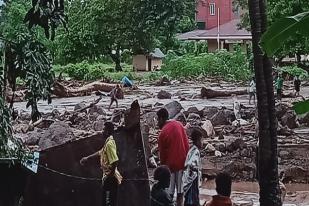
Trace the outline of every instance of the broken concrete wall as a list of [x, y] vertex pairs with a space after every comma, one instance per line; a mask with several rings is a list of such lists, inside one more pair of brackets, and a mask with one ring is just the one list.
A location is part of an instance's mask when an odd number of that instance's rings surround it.
[[[29, 179], [27, 187], [25, 191], [25, 199], [24, 206], [84, 206], [88, 205], [95, 206], [102, 206], [101, 193], [101, 181], [102, 173], [98, 159], [91, 162], [85, 166], [81, 166], [79, 162], [82, 157], [89, 155], [99, 150], [103, 145], [105, 140], [100, 133], [93, 136], [71, 142], [44, 150], [40, 152], [40, 166], [37, 174], [32, 175]], [[137, 123], [128, 127], [119, 128], [114, 135], [119, 156], [119, 170], [124, 178], [123, 183], [119, 186], [118, 205], [125, 206], [149, 205], [150, 193], [149, 181], [142, 136], [139, 123], [139, 105], [138, 108], [130, 111], [137, 113], [138, 115], [127, 115], [131, 118], [135, 116], [138, 121], [130, 120]], [[68, 176], [61, 173], [64, 173], [73, 176]]]

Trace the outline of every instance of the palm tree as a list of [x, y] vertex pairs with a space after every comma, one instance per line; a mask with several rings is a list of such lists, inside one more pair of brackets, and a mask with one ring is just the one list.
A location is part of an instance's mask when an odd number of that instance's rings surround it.
[[254, 59], [254, 65], [257, 88], [258, 111], [259, 129], [259, 141], [258, 164], [258, 168], [260, 191], [260, 206], [278, 206], [282, 205], [280, 194], [278, 172], [277, 138], [277, 121], [275, 113], [275, 106], [273, 82], [272, 71], [272, 66], [268, 57], [263, 52], [259, 44], [263, 33], [266, 31], [267, 24], [266, 5], [265, 0], [249, 0], [249, 11], [252, 35], [252, 39]]

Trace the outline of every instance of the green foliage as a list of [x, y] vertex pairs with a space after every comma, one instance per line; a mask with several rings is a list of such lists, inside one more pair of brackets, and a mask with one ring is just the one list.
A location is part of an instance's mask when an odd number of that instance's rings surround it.
[[[309, 10], [309, 0], [267, 0], [267, 14], [269, 25], [271, 26], [280, 19], [288, 16], [292, 16]], [[295, 34], [289, 38], [284, 41], [277, 40], [272, 44], [277, 44], [281, 47], [277, 47], [276, 52], [272, 54], [279, 58], [284, 57], [290, 54], [305, 54], [309, 52], [309, 43], [308, 38], [301, 35], [300, 32], [295, 32]], [[241, 23], [240, 27], [250, 30], [249, 16], [247, 11], [248, 11], [248, 0], [235, 0], [234, 3], [235, 7], [240, 7], [243, 11], [241, 18]], [[302, 28], [306, 29], [307, 25]], [[288, 25], [283, 25], [287, 27], [288, 29]], [[279, 38], [274, 36], [273, 36], [275, 38]]]
[[271, 56], [275, 54], [282, 46], [286, 41], [292, 38], [296, 38], [298, 34], [306, 35], [309, 36], [308, 28], [309, 22], [309, 12], [305, 12], [305, 13], [298, 14], [294, 16], [283, 18], [272, 24], [272, 26], [268, 28], [267, 32], [264, 33], [262, 38], [261, 40], [261, 44], [264, 50], [267, 54], [269, 56]]
[[284, 73], [286, 73], [292, 76], [297, 76], [301, 78], [302, 79], [308, 79], [309, 75], [308, 76], [308, 72], [303, 69], [296, 66], [286, 66], [284, 67], [280, 67], [275, 69], [278, 71]]
[[186, 55], [180, 56], [167, 60], [163, 66], [162, 72], [173, 78], [186, 77], [198, 77], [196, 76], [218, 77], [230, 80], [247, 80], [251, 77], [252, 73], [249, 69], [249, 63], [245, 54], [240, 51], [230, 52], [224, 51], [226, 50], [222, 50], [215, 53], [204, 53], [197, 55], [188, 54]]
[[73, 64], [69, 64], [65, 66], [54, 66], [54, 71], [62, 71], [68, 74], [68, 76], [76, 80], [79, 80], [92, 81], [101, 79], [105, 81], [119, 81], [124, 77], [122, 76], [127, 76], [131, 79], [136, 79], [137, 77], [133, 72], [133, 68], [129, 65], [123, 64], [124, 71], [120, 72], [114, 72], [114, 65], [112, 64], [94, 63], [89, 63], [85, 61], [84, 62]]
[[307, 114], [305, 113], [309, 112], [309, 100], [304, 100], [306, 101], [302, 101], [295, 104], [294, 105], [293, 107], [295, 111], [298, 115]]

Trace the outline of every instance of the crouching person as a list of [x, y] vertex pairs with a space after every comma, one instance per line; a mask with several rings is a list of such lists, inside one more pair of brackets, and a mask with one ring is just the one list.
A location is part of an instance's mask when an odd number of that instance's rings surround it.
[[83, 165], [90, 159], [96, 157], [100, 157], [101, 168], [103, 169], [102, 188], [103, 189], [102, 194], [102, 198], [103, 206], [117, 206], [117, 199], [118, 185], [121, 185], [122, 177], [117, 169], [118, 161], [119, 161], [117, 153], [117, 149], [116, 146], [114, 138], [113, 140], [114, 127], [113, 123], [107, 121], [104, 125], [103, 137], [107, 137], [107, 138], [103, 147], [101, 150], [89, 156], [85, 157], [80, 160], [80, 164]]
[[216, 183], [216, 187], [217, 195], [213, 196], [211, 201], [207, 203], [206, 202], [206, 206], [232, 206], [232, 202], [230, 198], [231, 193], [231, 189], [232, 181], [230, 175], [229, 175], [225, 173], [222, 173], [218, 174], [215, 181]]
[[163, 165], [157, 168], [154, 173], [154, 180], [159, 181], [152, 187], [151, 194], [151, 206], [174, 206], [174, 203], [171, 196], [170, 195], [167, 190], [168, 190], [170, 183], [171, 174], [169, 169], [168, 167]]

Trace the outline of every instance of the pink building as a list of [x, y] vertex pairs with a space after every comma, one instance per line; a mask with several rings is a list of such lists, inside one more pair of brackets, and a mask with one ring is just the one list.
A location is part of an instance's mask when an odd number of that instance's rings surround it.
[[201, 29], [207, 29], [205, 30], [211, 29], [218, 26], [218, 19], [220, 25], [224, 24], [232, 20], [236, 17], [238, 17], [239, 16], [234, 14], [233, 9], [232, 0], [200, 0], [197, 5], [197, 9], [196, 20]]
[[218, 49], [222, 49], [233, 50], [233, 44], [240, 44], [245, 49], [251, 41], [251, 33], [243, 29], [238, 29], [238, 23], [240, 23], [240, 19], [239, 10], [233, 8], [233, 0], [199, 0], [197, 4], [196, 23], [197, 21], [197, 30], [192, 31], [179, 35], [178, 39], [182, 40], [186, 40], [207, 41], [208, 45], [208, 49], [210, 52], [214, 51]]

